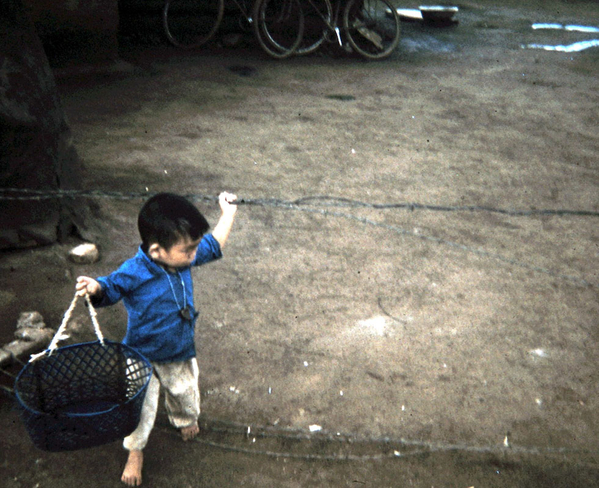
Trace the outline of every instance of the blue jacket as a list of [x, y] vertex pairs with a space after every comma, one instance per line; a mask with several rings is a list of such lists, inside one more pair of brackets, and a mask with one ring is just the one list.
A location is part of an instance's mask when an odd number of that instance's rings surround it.
[[[97, 303], [99, 307], [111, 305], [122, 299], [128, 313], [128, 322], [126, 335], [123, 342], [137, 350], [152, 362], [169, 362], [182, 361], [195, 357], [194, 329], [198, 313], [193, 304], [193, 285], [190, 267], [181, 269], [176, 273], [168, 273], [161, 267], [152, 261], [140, 247], [135, 257], [126, 261], [110, 275], [96, 279], [102, 287], [103, 295]], [[218, 241], [210, 234], [206, 234], [200, 242], [195, 259], [191, 266], [198, 266], [220, 258], [222, 254]], [[179, 315], [184, 302], [184, 295], [191, 314], [191, 320], [186, 320]]]

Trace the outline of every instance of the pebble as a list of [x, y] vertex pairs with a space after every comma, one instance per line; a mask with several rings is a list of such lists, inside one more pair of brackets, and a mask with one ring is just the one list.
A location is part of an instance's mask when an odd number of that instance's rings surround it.
[[39, 312], [35, 311], [29, 311], [27, 312], [22, 312], [19, 317], [17, 324], [17, 329], [28, 328], [36, 328], [38, 329], [45, 328], [45, 325], [43, 317]]
[[77, 246], [69, 252], [69, 258], [74, 262], [78, 264], [91, 264], [97, 262], [99, 259], [99, 251], [96, 245], [91, 243], [86, 243]]

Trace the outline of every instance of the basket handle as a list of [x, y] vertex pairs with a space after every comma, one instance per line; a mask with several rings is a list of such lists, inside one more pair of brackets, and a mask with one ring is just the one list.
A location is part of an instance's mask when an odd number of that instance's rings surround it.
[[[37, 360], [44, 356], [50, 356], [58, 346], [58, 342], [69, 337], [64, 333], [71, 316], [79, 297], [76, 293], [69, 307], [65, 313], [61, 324], [47, 349], [40, 353], [31, 355], [29, 362], [32, 362]], [[85, 298], [92, 323], [93, 324], [95, 333], [100, 343], [104, 346], [104, 338], [97, 320], [97, 313], [91, 302], [89, 295], [86, 292]]]

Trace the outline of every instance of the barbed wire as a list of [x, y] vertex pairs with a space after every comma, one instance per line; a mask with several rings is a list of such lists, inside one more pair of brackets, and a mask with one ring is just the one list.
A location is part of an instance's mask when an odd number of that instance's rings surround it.
[[[236, 445], [212, 441], [203, 437], [196, 437], [194, 441], [208, 446], [239, 453], [271, 457], [312, 461], [371, 461], [412, 457], [437, 452], [465, 452], [477, 454], [494, 454], [562, 456], [574, 455], [578, 456], [575, 463], [599, 470], [599, 463], [582, 463], [579, 456], [586, 455], [594, 458], [599, 456], [599, 450], [559, 447], [520, 446], [512, 444], [506, 435], [501, 445], [480, 445], [434, 442], [387, 436], [372, 436], [322, 430], [315, 432], [308, 432], [303, 429], [280, 426], [268, 426], [244, 423], [207, 417], [203, 415], [200, 419], [202, 432], [243, 436], [247, 438], [271, 438], [281, 440], [317, 442], [322, 450], [322, 443], [345, 445], [346, 449], [363, 449], [369, 445], [377, 446], [387, 452], [372, 454], [354, 454], [349, 452], [329, 454], [301, 453], [285, 452], [255, 448], [249, 448]], [[178, 433], [169, 423], [166, 415], [161, 412], [157, 420], [157, 427], [168, 433]], [[16, 403], [16, 397], [14, 389], [0, 384], [0, 389]], [[17, 377], [1, 368], [1, 372], [13, 378]]]
[[[503, 451], [507, 448], [528, 453], [575, 454], [586, 454], [599, 455], [599, 449], [593, 450], [575, 448], [555, 447], [541, 448], [537, 447], [513, 446], [509, 440], [509, 435], [505, 436], [501, 445], [487, 446], [479, 446], [464, 444], [448, 444], [409, 439], [403, 437], [359, 435], [354, 433], [347, 433], [335, 431], [320, 430], [314, 433], [296, 428], [280, 426], [267, 426], [255, 424], [248, 424], [227, 420], [204, 417], [203, 426], [211, 431], [244, 435], [248, 437], [276, 437], [295, 440], [319, 440], [355, 444], [361, 443], [399, 445], [410, 447], [424, 447], [431, 450], [458, 450], [480, 452]], [[162, 425], [167, 426], [166, 416]]]
[[[122, 192], [99, 190], [43, 190], [12, 188], [0, 188], [0, 201], [34, 201], [51, 200], [69, 198], [100, 198], [120, 200], [146, 199], [155, 195], [159, 192]], [[195, 195], [183, 195], [189, 198], [193, 197], [194, 200], [218, 201], [218, 197], [205, 195], [193, 194]]]
[[323, 195], [318, 196], [310, 196], [297, 199], [290, 203], [297, 205], [309, 204], [312, 202], [319, 202], [320, 205], [326, 206], [357, 207], [377, 209], [406, 209], [411, 211], [420, 210], [447, 212], [484, 212], [497, 213], [512, 216], [524, 216], [547, 215], [564, 216], [568, 215], [577, 216], [586, 216], [599, 217], [599, 212], [583, 210], [555, 209], [530, 209], [526, 210], [495, 208], [497, 207], [468, 205], [462, 206], [438, 205], [424, 204], [413, 202], [409, 202], [389, 203], [385, 204], [379, 203], [368, 203], [357, 200], [340, 197], [334, 197]]
[[568, 281], [584, 286], [599, 288], [599, 283], [595, 283], [579, 277], [565, 274], [546, 268], [527, 263], [506, 257], [500, 254], [469, 246], [445, 239], [411, 231], [398, 226], [378, 222], [371, 219], [341, 212], [299, 207], [293, 209], [303, 212], [316, 213], [328, 216], [333, 216], [356, 221], [370, 226], [382, 228], [400, 235], [405, 235], [423, 240], [445, 245], [484, 257], [491, 258], [508, 264], [535, 272], [552, 276], [556, 278]]
[[[255, 425], [209, 418], [203, 415], [201, 419], [201, 435], [193, 439], [197, 443], [227, 451], [244, 454], [305, 461], [356, 462], [369, 462], [396, 459], [400, 460], [433, 453], [461, 452], [476, 454], [553, 456], [560, 455], [565, 461], [572, 462], [576, 465], [599, 470], [599, 465], [595, 460], [599, 454], [599, 450], [595, 450], [559, 447], [546, 447], [513, 445], [506, 436], [501, 445], [478, 445], [434, 442], [409, 439], [402, 437], [381, 436], [377, 437], [336, 432], [321, 431], [314, 433], [297, 428]], [[205, 438], [212, 433], [220, 435], [224, 434], [242, 436], [247, 439], [252, 438], [254, 444], [256, 438], [274, 438], [275, 440], [316, 442], [320, 450], [326, 449], [326, 444], [343, 444], [347, 450], [355, 449], [384, 450], [384, 452], [363, 454], [355, 454], [351, 452], [336, 452], [332, 454], [304, 453], [241, 446], [223, 442], [216, 442]], [[166, 414], [160, 412], [155, 426], [167, 434], [179, 436], [180, 432], [169, 424]], [[5, 393], [16, 403], [15, 391], [11, 388], [0, 385], [0, 390]], [[580, 455], [585, 455], [591, 458], [593, 462], [584, 462]], [[306, 444], [302, 443], [301, 448], [306, 449]]]
[[[556, 448], [548, 447], [544, 448], [536, 447], [516, 446], [509, 443], [507, 435], [502, 446], [479, 446], [463, 444], [448, 444], [409, 439], [402, 437], [357, 435], [353, 433], [333, 432], [323, 430], [313, 433], [301, 429], [281, 426], [268, 426], [242, 423], [228, 420], [214, 419], [203, 415], [200, 420], [202, 424], [202, 431], [207, 432], [241, 435], [248, 437], [276, 438], [287, 440], [300, 440], [333, 442], [351, 444], [381, 444], [398, 446], [424, 448], [422, 452], [445, 451], [465, 451], [479, 453], [490, 453], [510, 451], [514, 453], [535, 454], [576, 454], [599, 455], [599, 450], [577, 449], [561, 447]], [[315, 459], [336, 459], [363, 460], [367, 458], [378, 459], [387, 455], [373, 457], [369, 456], [325, 456], [310, 456]], [[165, 414], [160, 413], [159, 417], [158, 426], [166, 429], [171, 427]], [[0, 384], [0, 389], [16, 400], [15, 389]], [[201, 442], [218, 447], [246, 451], [223, 444], [215, 443], [208, 441]], [[15, 380], [16, 376], [4, 369], [0, 368], [1, 372]], [[275, 453], [283, 457], [297, 457], [297, 456]], [[393, 456], [406, 455], [397, 450]], [[256, 453], [255, 449], [251, 449], [246, 452]], [[270, 454], [265, 452], [261, 454]]]
[[[580, 216], [599, 217], [599, 212], [586, 210], [556, 209], [507, 209], [488, 206], [468, 205], [455, 206], [449, 205], [433, 205], [414, 202], [370, 203], [348, 198], [325, 195], [313, 195], [290, 200], [271, 198], [240, 198], [236, 203], [240, 205], [275, 206], [328, 206], [377, 209], [377, 210], [390, 209], [422, 210], [446, 212], [484, 212], [497, 213], [512, 216], [552, 216]], [[125, 200], [150, 198], [158, 192], [119, 192], [99, 190], [43, 190], [12, 188], [0, 188], [0, 200], [41, 200], [67, 198], [103, 198]], [[182, 195], [190, 199], [211, 202], [218, 201], [218, 196], [191, 193]]]
[[[249, 448], [216, 442], [196, 437], [197, 442], [213, 447], [240, 453], [306, 460], [339, 461], [371, 461], [396, 458], [404, 458], [433, 452], [452, 451], [487, 453], [550, 455], [584, 454], [596, 456], [599, 452], [579, 449], [530, 447], [507, 444], [507, 436], [504, 445], [482, 446], [437, 443], [384, 436], [380, 437], [359, 436], [355, 434], [337, 433], [322, 431], [317, 434], [307, 433], [301, 430], [282, 427], [276, 428], [213, 420], [204, 418], [205, 430], [238, 435], [251, 433], [256, 437], [273, 437], [285, 439], [333, 442], [340, 442], [348, 444], [366, 443], [400, 447], [385, 453], [360, 455], [347, 453], [341, 454], [301, 454]], [[405, 235], [445, 245], [537, 272], [546, 274], [587, 286], [599, 287], [599, 285], [578, 277], [562, 274], [548, 269], [525, 263], [482, 249], [475, 248], [444, 239], [409, 231], [398, 226], [377, 222], [371, 219], [350, 214], [326, 209], [326, 207], [367, 208], [379, 210], [391, 209], [420, 210], [447, 212], [489, 212], [518, 217], [544, 215], [598, 217], [599, 212], [582, 210], [556, 209], [506, 209], [483, 206], [461, 206], [433, 205], [411, 202], [389, 203], [369, 203], [351, 199], [321, 195], [289, 200], [269, 198], [254, 199], [241, 197], [236, 203], [240, 205], [250, 205], [281, 208], [353, 220], [363, 224], [382, 228], [401, 235]], [[153, 192], [130, 192], [126, 193], [98, 190], [42, 190], [6, 188], [0, 190], [0, 201], [34, 200], [38, 201], [63, 198], [104, 198], [120, 200], [145, 199], [157, 194]], [[198, 194], [186, 194], [185, 197], [196, 201], [217, 202], [218, 196]], [[14, 389], [0, 385], [1, 390], [14, 398]], [[0, 368], [2, 373], [15, 378], [12, 374]], [[592, 464], [592, 468], [599, 468], [598, 464]]]
[[[200, 436], [194, 439], [197, 443], [229, 451], [252, 455], [312, 461], [374, 461], [388, 459], [400, 459], [437, 452], [466, 452], [476, 454], [495, 454], [512, 455], [561, 456], [576, 455], [575, 464], [599, 469], [599, 463], [582, 463], [580, 456], [585, 455], [595, 458], [599, 455], [599, 450], [579, 449], [560, 447], [545, 447], [513, 445], [506, 436], [500, 445], [479, 445], [433, 442], [386, 436], [375, 437], [336, 432], [320, 431], [316, 433], [309, 433], [304, 430], [281, 427], [270, 427], [219, 420], [202, 417], [201, 432], [206, 433], [230, 434], [252, 438], [254, 443], [256, 438], [272, 437], [283, 440], [306, 441], [317, 442], [322, 450], [322, 443], [331, 443], [343, 444], [348, 448], [357, 448], [364, 449], [364, 445], [378, 446], [378, 450], [385, 450], [385, 452], [373, 454], [354, 454], [349, 452], [326, 454], [282, 452], [254, 447], [250, 448], [222, 442], [215, 442]], [[179, 435], [178, 431], [171, 426], [164, 415], [160, 415], [157, 425], [164, 432]]]
[[0, 369], [0, 373], [1, 372], [6, 375], [14, 379], [16, 379], [16, 375], [14, 375], [11, 373], [10, 373], [3, 369]]
[[[194, 441], [212, 447], [243, 454], [310, 461], [349, 461], [364, 462], [391, 459], [401, 459], [438, 452], [465, 452], [475, 454], [500, 454], [509, 455], [562, 456], [569, 461], [568, 455], [577, 455], [574, 464], [599, 469], [597, 462], [588, 463], [581, 460], [580, 456], [585, 455], [595, 459], [599, 454], [599, 450], [559, 447], [545, 447], [513, 445], [506, 435], [502, 444], [490, 445], [480, 445], [434, 442], [387, 436], [371, 436], [321, 430], [317, 432], [307, 432], [302, 429], [280, 426], [268, 426], [242, 423], [219, 419], [215, 419], [201, 415], [201, 433], [227, 434], [252, 438], [254, 443], [256, 438], [270, 438], [286, 441], [305, 441], [318, 443], [319, 448], [323, 450], [323, 443], [344, 445], [346, 449], [376, 449], [386, 451], [373, 454], [359, 454], [336, 452], [332, 454], [298, 453], [247, 447], [209, 440], [203, 436], [196, 437]], [[180, 436], [179, 432], [171, 426], [165, 413], [160, 412], [155, 426], [166, 433]], [[15, 390], [0, 384], [0, 390], [5, 393], [16, 403]], [[306, 448], [306, 444], [302, 444], [301, 448]]]
[[[0, 391], [2, 391], [8, 395], [12, 397], [16, 396], [15, 395], [15, 392], [13, 388], [4, 385], [0, 385]], [[0, 373], [2, 373], [11, 378], [12, 382], [13, 380], [13, 383], [17, 376], [7, 371], [3, 368], [0, 368]]]
[[[500, 254], [469, 246], [445, 239], [407, 230], [395, 225], [386, 224], [351, 214], [315, 207], [333, 207], [369, 208], [378, 210], [391, 209], [425, 210], [451, 212], [492, 212], [519, 217], [540, 215], [597, 217], [599, 212], [580, 210], [554, 209], [533, 209], [527, 210], [505, 209], [482, 206], [445, 206], [414, 203], [394, 203], [384, 204], [370, 203], [344, 198], [322, 195], [304, 197], [294, 200], [289, 200], [270, 198], [238, 198], [236, 204], [279, 208], [342, 218], [359, 222], [366, 225], [382, 228], [396, 233], [447, 246], [484, 257], [491, 258], [507, 264], [550, 276], [586, 287], [599, 288], [599, 283], [594, 283], [583, 278], [558, 272], [553, 270], [506, 257]], [[43, 190], [6, 188], [0, 190], [0, 200], [42, 200], [58, 198], [76, 198], [83, 197], [127, 200], [149, 198], [157, 193], [151, 192], [108, 192], [101, 190]], [[191, 200], [210, 202], [218, 201], [218, 196], [191, 193], [182, 195]]]

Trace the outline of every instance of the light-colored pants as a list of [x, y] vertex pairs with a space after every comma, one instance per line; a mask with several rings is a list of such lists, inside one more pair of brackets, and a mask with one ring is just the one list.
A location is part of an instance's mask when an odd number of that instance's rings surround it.
[[128, 450], [144, 450], [155, 421], [157, 411], [161, 384], [165, 391], [165, 405], [170, 422], [176, 428], [181, 429], [195, 424], [198, 420], [200, 413], [199, 369], [196, 357], [187, 361], [170, 363], [152, 363], [154, 370], [147, 388], [140, 419], [138, 426], [134, 432], [124, 439], [123, 446]]

